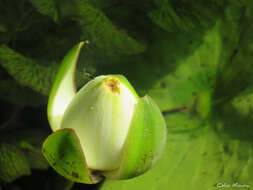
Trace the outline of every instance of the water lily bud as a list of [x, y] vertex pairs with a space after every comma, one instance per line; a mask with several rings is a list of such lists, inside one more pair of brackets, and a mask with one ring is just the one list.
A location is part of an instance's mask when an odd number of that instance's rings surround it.
[[77, 92], [74, 83], [75, 66], [83, 43], [80, 43], [71, 50], [64, 59], [60, 68], [56, 76], [54, 84], [49, 97], [48, 110], [48, 119], [53, 132], [46, 140], [43, 145], [43, 153], [50, 165], [62, 175], [72, 181], [83, 183], [98, 183], [102, 178], [102, 176], [113, 179], [128, 179], [140, 175], [149, 169], [160, 157], [166, 144], [166, 127], [164, 119], [157, 105], [149, 96], [139, 97], [127, 79], [121, 75], [109, 75], [99, 76], [90, 81]]
[[119, 167], [123, 147], [128, 133], [131, 120], [133, 116], [134, 109], [138, 99], [137, 95], [128, 88], [128, 84], [124, 84], [124, 82], [119, 79], [123, 77], [112, 76], [100, 76], [87, 83], [76, 95], [66, 110], [63, 117], [61, 128], [73, 128], [76, 132], [80, 140], [89, 168], [97, 170], [113, 170]]

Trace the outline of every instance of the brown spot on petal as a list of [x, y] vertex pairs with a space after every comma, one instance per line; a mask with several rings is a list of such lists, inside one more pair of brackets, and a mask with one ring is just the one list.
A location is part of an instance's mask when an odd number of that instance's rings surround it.
[[120, 94], [120, 89], [119, 84], [120, 86], [120, 81], [118, 79], [114, 78], [109, 78], [104, 81], [104, 85], [114, 94], [118, 94], [116, 95]]

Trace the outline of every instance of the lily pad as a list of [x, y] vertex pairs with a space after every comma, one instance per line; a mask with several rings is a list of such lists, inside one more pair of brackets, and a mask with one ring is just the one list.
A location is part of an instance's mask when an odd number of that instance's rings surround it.
[[[211, 190], [226, 186], [230, 189], [250, 189], [253, 185], [252, 181], [253, 157], [252, 151], [253, 147], [252, 112], [252, 68], [251, 64], [252, 54], [250, 49], [252, 28], [249, 24], [250, 12], [253, 9], [249, 7], [245, 10], [231, 6], [224, 11], [224, 17], [217, 20], [215, 25], [205, 30], [201, 43], [192, 53], [182, 58], [176, 57], [174, 61], [176, 66], [174, 71], [165, 70], [169, 67], [164, 63], [162, 69], [168, 73], [156, 78], [151, 87], [145, 89], [152, 98], [157, 102], [165, 117], [168, 130], [167, 143], [162, 159], [150, 171], [134, 179], [118, 181], [114, 180], [106, 180], [99, 190], [111, 190], [144, 189], [151, 190], [164, 189], [189, 190], [204, 189]], [[167, 60], [174, 55], [168, 53], [172, 50], [169, 44], [167, 50]], [[186, 40], [185, 32], [174, 36], [181, 36], [181, 40]], [[163, 44], [173, 43], [168, 40]], [[187, 48], [182, 46], [182, 52]], [[148, 73], [154, 78], [152, 72]]]

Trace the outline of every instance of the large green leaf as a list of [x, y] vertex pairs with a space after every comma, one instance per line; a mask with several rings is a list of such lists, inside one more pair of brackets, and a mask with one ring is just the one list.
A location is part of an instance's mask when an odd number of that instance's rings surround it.
[[[252, 115], [252, 52], [252, 28], [249, 23], [252, 18], [252, 5], [248, 4], [248, 8], [244, 9], [237, 5], [233, 5], [225, 9], [223, 18], [218, 19], [213, 27], [209, 27], [203, 35], [202, 41], [190, 54], [183, 57], [176, 57], [174, 61], [177, 67], [172, 71], [168, 70], [169, 63], [162, 65], [167, 74], [157, 77], [154, 83], [145, 89], [158, 104], [164, 113], [168, 129], [167, 145], [163, 156], [156, 166], [146, 173], [134, 179], [121, 181], [106, 180], [100, 190], [129, 189], [145, 189], [149, 190], [162, 189], [192, 190], [199, 189], [216, 189], [222, 184], [230, 185], [229, 189], [237, 189], [240, 184], [243, 190], [252, 187], [253, 168], [252, 155], [253, 144]], [[174, 35], [174, 39], [188, 40], [185, 32]], [[173, 51], [170, 47], [171, 41], [169, 40], [164, 43], [167, 52]], [[175, 44], [175, 52], [182, 51], [187, 48], [177, 49]], [[165, 61], [174, 55], [167, 54]], [[193, 36], [196, 30], [192, 30]]]

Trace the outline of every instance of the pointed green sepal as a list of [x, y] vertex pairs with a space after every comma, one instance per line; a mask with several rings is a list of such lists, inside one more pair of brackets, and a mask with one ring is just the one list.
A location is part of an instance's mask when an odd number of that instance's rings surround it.
[[77, 61], [82, 47], [84, 44], [84, 42], [80, 42], [80, 43], [73, 47], [64, 58], [56, 75], [54, 81], [52, 88], [50, 92], [47, 110], [48, 118], [51, 127], [53, 131], [60, 129], [60, 125], [62, 120], [63, 113], [64, 113], [68, 105], [76, 93], [75, 78], [75, 73]]
[[99, 182], [103, 179], [100, 175], [96, 174], [92, 170], [88, 169], [86, 162], [85, 156], [81, 147], [80, 142], [74, 130], [72, 129], [66, 128], [58, 130], [49, 136], [45, 141], [43, 145], [43, 153], [45, 157], [51, 166], [59, 173], [63, 176], [72, 181], [75, 182], [90, 184], [94, 184]]
[[113, 179], [126, 179], [138, 176], [146, 171], [158, 160], [162, 153], [165, 146], [166, 140], [166, 125], [163, 117], [160, 110], [156, 104], [148, 95], [144, 97], [139, 99], [134, 112], [129, 131], [123, 150], [122, 160], [119, 169], [113, 171], [103, 172], [102, 173], [105, 177]]

